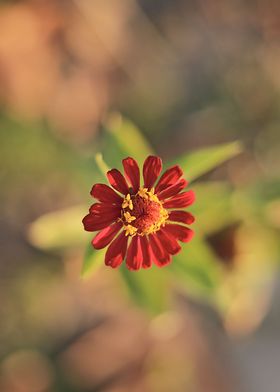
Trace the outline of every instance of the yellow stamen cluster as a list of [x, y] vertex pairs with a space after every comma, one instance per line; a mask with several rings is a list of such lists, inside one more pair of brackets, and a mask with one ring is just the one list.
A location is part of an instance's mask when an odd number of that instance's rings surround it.
[[160, 203], [160, 202], [157, 196], [154, 194], [155, 190], [156, 189], [152, 188], [150, 189], [152, 190], [148, 191], [148, 188], [140, 188], [137, 194], [141, 197], [145, 199], [150, 199], [148, 200], [154, 201], [158, 203]]
[[145, 199], [148, 199], [149, 197], [149, 195], [148, 188], [140, 188], [137, 194], [141, 197]]
[[143, 235], [154, 233], [160, 229], [165, 223], [168, 218], [168, 212], [163, 208], [162, 204], [154, 193], [155, 192], [154, 188], [151, 188], [150, 191], [146, 188], [140, 188], [136, 196], [138, 196], [145, 200], [149, 200], [149, 201], [157, 203], [159, 208], [159, 217], [156, 222], [153, 223], [147, 228], [140, 230], [135, 226], [133, 225], [137, 218], [137, 217], [130, 214], [132, 213], [126, 210], [128, 209], [132, 211], [134, 210], [133, 200], [130, 194], [127, 194], [124, 199], [122, 205], [123, 211], [122, 216], [122, 220], [124, 227], [126, 237], [127, 236], [135, 236], [136, 234]]
[[130, 194], [127, 194], [124, 199], [122, 205], [122, 207], [123, 209], [128, 207], [131, 211], [133, 209], [133, 205]]
[[123, 216], [124, 216], [126, 222], [130, 223], [135, 220], [136, 220], [136, 217], [135, 216], [131, 216], [130, 212], [124, 212]]
[[124, 228], [125, 232], [125, 236], [129, 236], [128, 235], [132, 236], [136, 235], [137, 229], [137, 228], [129, 224], [127, 225], [125, 225]]
[[155, 223], [150, 226], [148, 230], [145, 230], [145, 234], [144, 232], [143, 235], [155, 233], [156, 231], [160, 230], [160, 228], [165, 226], [165, 223], [169, 216], [167, 211], [163, 208], [161, 208], [160, 215], [160, 219]]

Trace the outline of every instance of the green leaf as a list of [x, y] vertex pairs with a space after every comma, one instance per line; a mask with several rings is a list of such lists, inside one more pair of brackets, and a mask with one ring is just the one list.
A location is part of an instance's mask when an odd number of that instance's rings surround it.
[[231, 158], [239, 154], [242, 150], [242, 146], [240, 142], [236, 141], [234, 142], [228, 143], [205, 148], [190, 153], [173, 162], [181, 166], [186, 175], [187, 181], [192, 181], [213, 169], [222, 163]]
[[222, 182], [205, 182], [203, 183], [197, 183], [192, 186], [192, 188], [195, 192], [196, 196], [196, 202], [190, 209], [196, 218], [196, 228], [197, 226], [202, 234], [206, 235], [210, 235], [235, 222], [239, 219], [233, 211], [232, 202], [232, 191], [228, 183]]
[[217, 256], [214, 253], [208, 244], [197, 234], [190, 244], [183, 245], [183, 249], [178, 255], [174, 256], [173, 261], [170, 267], [171, 267], [177, 279], [182, 282], [184, 289], [193, 295], [205, 297], [209, 299], [214, 299], [215, 295], [215, 291], [222, 277], [222, 269]]
[[153, 265], [150, 269], [135, 271], [131, 271], [126, 268], [125, 264], [123, 264], [120, 269], [122, 276], [126, 285], [129, 297], [137, 304], [153, 315], [158, 314], [167, 309], [168, 305], [168, 299], [167, 270], [158, 268]]
[[115, 167], [119, 166], [121, 159], [128, 156], [132, 156], [141, 165], [147, 156], [153, 154], [153, 150], [138, 128], [130, 121], [123, 118], [118, 112], [110, 115], [103, 125], [106, 132], [104, 136], [104, 145], [105, 143], [104, 154], [105, 160]]
[[87, 206], [77, 206], [45, 214], [41, 216], [30, 225], [28, 232], [28, 238], [33, 245], [44, 250], [69, 248], [78, 247], [87, 243], [88, 237], [83, 230], [82, 219], [87, 210]]
[[86, 278], [93, 274], [104, 262], [105, 253], [105, 249], [97, 250], [94, 249], [91, 243], [89, 243], [86, 249], [82, 267], [81, 276], [82, 278]]
[[95, 156], [95, 161], [100, 172], [103, 176], [103, 177], [107, 182], [107, 177], [106, 173], [110, 170], [108, 166], [104, 160], [102, 154], [100, 153], [96, 153]]

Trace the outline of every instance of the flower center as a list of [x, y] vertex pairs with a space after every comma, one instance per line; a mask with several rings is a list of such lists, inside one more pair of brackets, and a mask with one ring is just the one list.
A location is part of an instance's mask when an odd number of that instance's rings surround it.
[[136, 195], [126, 195], [122, 204], [122, 221], [127, 235], [133, 236], [137, 234], [140, 235], [144, 235], [153, 233], [159, 230], [161, 226], [163, 226], [168, 218], [168, 212], [163, 208], [162, 204], [154, 193], [153, 187], [149, 192], [147, 188], [141, 188]]

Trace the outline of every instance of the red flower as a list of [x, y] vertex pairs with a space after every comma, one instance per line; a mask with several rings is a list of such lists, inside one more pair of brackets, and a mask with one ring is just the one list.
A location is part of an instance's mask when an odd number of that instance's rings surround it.
[[182, 249], [177, 240], [188, 243], [193, 236], [193, 231], [185, 226], [194, 223], [194, 217], [187, 211], [177, 210], [189, 206], [194, 202], [195, 196], [192, 190], [182, 192], [187, 185], [187, 181], [181, 178], [183, 173], [180, 167], [176, 165], [168, 169], [154, 185], [162, 170], [162, 160], [156, 156], [148, 156], [143, 165], [143, 173], [144, 185], [140, 188], [140, 171], [137, 163], [134, 159], [129, 157], [123, 160], [123, 164], [126, 180], [119, 170], [115, 169], [108, 171], [107, 176], [110, 184], [115, 190], [104, 184], [94, 184], [90, 194], [99, 201], [90, 207], [89, 214], [84, 217], [83, 222], [86, 231], [99, 231], [93, 239], [92, 244], [95, 249], [100, 249], [109, 245], [105, 257], [105, 264], [114, 268], [118, 267], [126, 257], [127, 269], [134, 270], [151, 267], [152, 262], [161, 267], [171, 262], [171, 256], [176, 254]]

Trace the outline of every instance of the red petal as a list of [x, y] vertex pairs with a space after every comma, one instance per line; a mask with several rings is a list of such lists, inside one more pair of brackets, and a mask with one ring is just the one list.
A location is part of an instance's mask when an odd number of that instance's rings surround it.
[[140, 240], [139, 236], [134, 236], [131, 241], [130, 246], [129, 244], [126, 260], [126, 264], [128, 269], [131, 270], [139, 270], [141, 267], [142, 261], [143, 259], [142, 248], [140, 245]]
[[166, 232], [165, 233], [164, 228], [163, 228], [154, 235], [157, 235], [162, 245], [167, 251], [169, 253], [173, 255], [177, 254], [181, 250], [181, 246], [180, 246], [175, 238], [169, 235], [170, 234]]
[[150, 234], [149, 237], [151, 247], [154, 258], [153, 256], [154, 261], [157, 266], [161, 267], [170, 263], [171, 260], [170, 255], [167, 251], [162, 245], [158, 239], [155, 234]]
[[92, 243], [93, 247], [96, 249], [101, 249], [108, 245], [113, 239], [122, 226], [122, 222], [117, 222], [112, 225], [105, 228], [101, 231], [93, 238]]
[[115, 221], [116, 221], [120, 214], [120, 212], [116, 212], [118, 213], [113, 213], [102, 215], [93, 214], [91, 213], [87, 215], [83, 218], [84, 229], [87, 231], [95, 231], [103, 229], [108, 226]]
[[155, 189], [156, 193], [158, 193], [165, 189], [166, 188], [176, 183], [180, 178], [183, 174], [183, 172], [179, 166], [178, 165], [174, 165], [176, 166], [173, 166], [163, 173]]
[[172, 196], [176, 195], [184, 189], [187, 185], [188, 184], [186, 180], [184, 179], [182, 179], [178, 181], [178, 182], [171, 186], [158, 193], [157, 195], [160, 200], [166, 199]]
[[122, 203], [123, 200], [121, 196], [117, 194], [114, 190], [105, 184], [95, 184], [92, 189], [91, 191], [91, 195], [95, 198], [102, 202], [105, 202], [113, 204], [114, 203], [118, 204]]
[[193, 203], [195, 199], [195, 195], [193, 191], [191, 189], [190, 191], [184, 192], [175, 196], [168, 200], [163, 203], [164, 208], [183, 208], [189, 206]]
[[146, 236], [139, 236], [140, 240], [140, 246], [142, 247], [142, 251], [143, 257], [142, 267], [146, 269], [146, 268], [150, 268], [152, 264], [152, 255], [150, 245]]
[[165, 225], [164, 229], [166, 233], [178, 239], [183, 242], [189, 242], [192, 238], [194, 234], [193, 230], [190, 229], [184, 226], [183, 226], [176, 224], [169, 224]]
[[159, 157], [155, 156], [148, 156], [145, 161], [143, 167], [143, 169], [144, 187], [148, 188], [152, 188], [162, 169], [162, 161]]
[[181, 222], [189, 225], [192, 224], [195, 220], [194, 216], [190, 213], [186, 211], [174, 210], [169, 213], [169, 217], [168, 220], [172, 221]]
[[133, 158], [129, 157], [122, 161], [125, 173], [125, 175], [129, 181], [132, 186], [134, 193], [137, 193], [139, 189], [140, 185], [140, 171], [137, 163]]
[[122, 231], [115, 240], [111, 243], [106, 252], [105, 257], [105, 264], [114, 268], [118, 267], [122, 262], [124, 260], [127, 248], [128, 236], [125, 236], [125, 233], [126, 232]]
[[121, 193], [126, 195], [129, 191], [129, 188], [126, 181], [124, 177], [120, 171], [116, 169], [113, 169], [107, 172], [107, 174], [108, 181], [109, 181], [112, 187]]
[[89, 210], [90, 213], [102, 215], [106, 214], [115, 213], [120, 213], [120, 207], [118, 206], [106, 203], [96, 203], [92, 205]]

